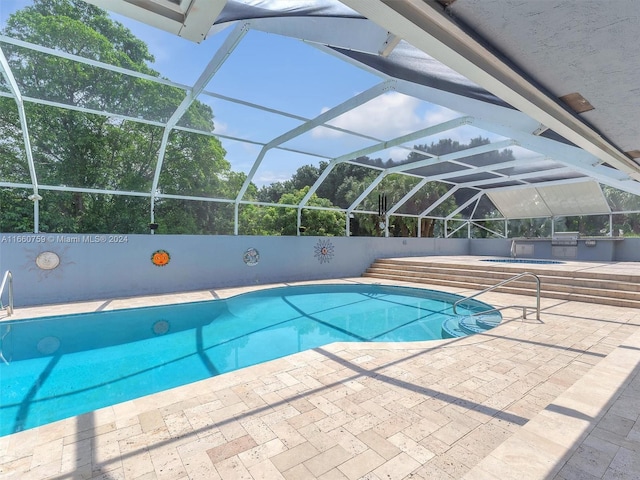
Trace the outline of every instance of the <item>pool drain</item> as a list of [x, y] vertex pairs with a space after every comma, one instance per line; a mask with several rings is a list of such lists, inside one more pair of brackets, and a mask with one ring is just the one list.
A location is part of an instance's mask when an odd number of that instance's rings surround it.
[[49, 337], [44, 337], [39, 341], [37, 345], [37, 349], [41, 354], [46, 355], [50, 355], [54, 353], [58, 350], [60, 346], [60, 342], [59, 338], [52, 336], [47, 336]]
[[169, 322], [165, 320], [159, 320], [153, 324], [153, 330], [154, 334], [158, 335], [162, 335], [166, 334], [169, 330], [170, 326]]

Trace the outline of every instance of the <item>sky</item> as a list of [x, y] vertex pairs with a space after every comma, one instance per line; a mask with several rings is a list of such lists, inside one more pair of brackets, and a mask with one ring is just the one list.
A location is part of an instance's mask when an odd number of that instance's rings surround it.
[[[359, 69], [298, 40], [257, 31], [250, 31], [208, 84], [206, 90], [308, 118], [312, 118], [383, 81], [380, 77]], [[391, 91], [332, 121], [333, 125], [385, 140], [457, 117], [461, 114]], [[230, 30], [226, 29], [198, 44], [113, 13], [112, 19], [122, 23], [147, 44], [156, 61], [151, 66], [164, 77], [184, 85], [193, 85]], [[375, 142], [325, 128], [317, 128], [282, 145], [287, 148], [311, 150], [319, 156], [312, 156], [272, 150], [266, 155], [253, 180], [259, 186], [288, 179], [299, 166], [329, 159], [370, 145]], [[297, 126], [300, 122], [202, 95], [199, 100], [210, 105], [214, 111], [215, 133], [267, 142]], [[222, 143], [233, 169], [248, 173], [260, 151], [260, 146], [224, 139]], [[483, 133], [468, 127], [463, 127], [415, 143], [437, 142], [439, 138], [451, 138], [466, 143], [472, 137]], [[0, 0], [0, 22], [3, 26], [10, 13], [31, 4], [31, 0]], [[399, 160], [406, 158], [407, 149], [393, 148], [369, 156]], [[497, 138], [485, 133], [484, 137]]]

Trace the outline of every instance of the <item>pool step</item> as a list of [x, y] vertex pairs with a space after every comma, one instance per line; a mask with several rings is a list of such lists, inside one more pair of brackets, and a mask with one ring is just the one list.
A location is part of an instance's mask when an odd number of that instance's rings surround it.
[[[479, 290], [492, 286], [517, 274], [526, 271], [538, 275], [541, 280], [541, 293], [544, 298], [548, 298], [640, 308], [640, 275], [603, 273], [599, 272], [563, 270], [554, 265], [547, 266], [539, 264], [502, 265], [498, 263], [482, 262], [472, 258], [468, 264], [460, 262], [443, 262], [440, 257], [439, 262], [429, 262], [428, 257], [423, 257], [419, 260], [410, 258], [392, 259], [378, 259], [364, 272], [362, 276], [384, 279]], [[535, 281], [530, 277], [525, 277], [498, 288], [494, 291], [521, 295], [535, 295]]]
[[487, 332], [501, 323], [502, 318], [499, 314], [476, 315], [462, 315], [452, 316], [445, 320], [442, 325], [442, 334], [443, 338], [453, 338]]

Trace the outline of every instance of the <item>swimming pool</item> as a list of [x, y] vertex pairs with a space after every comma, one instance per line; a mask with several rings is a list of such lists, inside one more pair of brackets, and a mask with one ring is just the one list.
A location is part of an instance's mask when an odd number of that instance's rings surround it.
[[[337, 341], [370, 342], [416, 341], [442, 338], [442, 325], [451, 318], [452, 305], [460, 296], [432, 290], [403, 287], [352, 284], [348, 285], [308, 285], [261, 290], [222, 300], [42, 318], [0, 323], [1, 351], [6, 362], [0, 360], [0, 435], [5, 435], [128, 400]], [[488, 310], [492, 306], [472, 300], [457, 311], [463, 315]]]

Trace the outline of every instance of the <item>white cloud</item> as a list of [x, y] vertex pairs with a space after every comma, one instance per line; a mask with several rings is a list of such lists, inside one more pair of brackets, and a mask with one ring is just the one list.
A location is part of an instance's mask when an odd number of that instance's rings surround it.
[[[457, 114], [442, 107], [429, 105], [416, 98], [407, 96], [397, 92], [392, 92], [376, 98], [359, 107], [344, 114], [329, 123], [334, 126], [383, 139], [390, 139], [454, 118]], [[318, 128], [313, 130], [313, 136], [317, 138], [338, 138], [344, 134], [338, 131], [325, 128]], [[329, 110], [325, 108], [323, 112]]]
[[261, 171], [256, 174], [252, 181], [256, 185], [260, 188], [260, 187], [274, 183], [279, 182], [283, 182], [290, 179], [293, 172], [283, 171], [274, 171], [271, 170], [267, 171]]
[[462, 115], [458, 113], [443, 107], [438, 106], [434, 106], [428, 109], [423, 117], [425, 122], [430, 125], [436, 125], [455, 118], [462, 116]]
[[399, 148], [396, 147], [391, 149], [388, 152], [388, 156], [393, 160], [397, 162], [398, 161], [402, 161], [406, 159], [410, 153], [409, 149]]
[[230, 135], [230, 131], [229, 126], [226, 122], [220, 121], [215, 121], [214, 125], [215, 129], [214, 128], [214, 133], [222, 135]]

